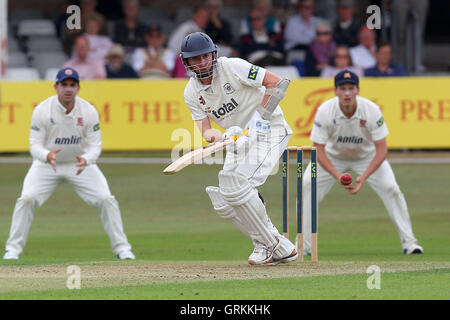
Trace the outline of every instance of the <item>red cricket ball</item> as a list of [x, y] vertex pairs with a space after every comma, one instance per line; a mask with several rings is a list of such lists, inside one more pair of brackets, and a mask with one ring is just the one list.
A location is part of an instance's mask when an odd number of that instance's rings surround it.
[[340, 180], [343, 185], [348, 185], [352, 183], [352, 176], [348, 173], [346, 173], [341, 176]]

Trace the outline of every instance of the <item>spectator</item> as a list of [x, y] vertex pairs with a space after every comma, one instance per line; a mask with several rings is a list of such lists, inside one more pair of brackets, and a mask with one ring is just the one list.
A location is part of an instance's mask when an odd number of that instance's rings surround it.
[[103, 61], [93, 58], [88, 57], [89, 49], [89, 43], [86, 37], [80, 36], [76, 38], [74, 47], [75, 57], [67, 61], [63, 66], [63, 68], [69, 67], [77, 70], [81, 80], [103, 79], [106, 77], [106, 73]]
[[[427, 20], [428, 8], [431, 1], [427, 0], [397, 0], [392, 2], [392, 22], [395, 27], [397, 40], [395, 53], [396, 55], [396, 61], [401, 63], [409, 68], [410, 67], [407, 63], [405, 45], [406, 47], [406, 33], [408, 20], [408, 16], [413, 12], [417, 15], [417, 24], [421, 34], [419, 46], [421, 47], [420, 52], [423, 52], [424, 33]], [[418, 71], [424, 71], [425, 67], [421, 64]]]
[[111, 79], [111, 78], [115, 79], [120, 78], [139, 78], [139, 76], [133, 68], [128, 64], [124, 62], [125, 52], [123, 47], [119, 44], [114, 44], [109, 51], [106, 57], [107, 62], [105, 66], [107, 78]]
[[378, 46], [376, 54], [376, 66], [369, 68], [365, 70], [365, 76], [375, 77], [398, 76], [406, 76], [407, 74], [404, 68], [400, 65], [392, 63], [392, 46], [388, 43], [383, 43]]
[[100, 35], [99, 32], [104, 24], [104, 20], [102, 16], [94, 12], [93, 12], [86, 16], [86, 24], [85, 29], [86, 33], [84, 35], [88, 41], [90, 50], [88, 56], [91, 58], [98, 59], [104, 61], [105, 58], [113, 44], [109, 37], [105, 35]]
[[375, 66], [376, 62], [375, 55], [375, 51], [376, 35], [374, 30], [370, 29], [365, 26], [361, 26], [359, 33], [359, 45], [350, 49], [350, 54], [354, 65], [366, 69]]
[[175, 66], [176, 56], [172, 50], [164, 47], [166, 40], [166, 38], [162, 31], [161, 25], [156, 24], [151, 24], [145, 36], [147, 44], [147, 48], [140, 48], [136, 50], [132, 57], [133, 67], [139, 74], [141, 78], [167, 78], [171, 76]]
[[114, 28], [114, 37], [113, 35], [114, 42], [121, 44], [124, 48], [127, 53], [132, 53], [136, 48], [141, 47], [141, 48], [146, 47], [145, 34], [146, 30], [146, 26], [142, 23], [138, 21], [139, 4], [138, 0], [123, 0], [122, 4], [125, 17], [124, 20], [119, 21], [115, 23]]
[[316, 35], [316, 29], [317, 25], [321, 20], [320, 18], [313, 16], [314, 5], [312, 0], [303, 0], [299, 2], [298, 10], [298, 14], [288, 18], [284, 32], [285, 50], [287, 51], [293, 49], [307, 50], [310, 44]]
[[207, 25], [209, 21], [209, 12], [207, 8], [203, 6], [194, 8], [193, 13], [191, 19], [180, 24], [176, 28], [172, 33], [169, 39], [168, 46], [171, 50], [177, 54], [181, 53], [180, 52], [181, 44], [185, 36], [191, 33], [198, 32], [203, 32]]
[[[68, 55], [72, 55], [72, 49], [74, 46], [75, 41], [79, 36], [83, 34], [86, 29], [87, 21], [87, 17], [94, 13], [100, 15], [104, 21], [104, 16], [96, 11], [97, 4], [97, 0], [80, 0], [81, 14], [81, 29], [70, 29], [66, 27], [66, 22], [69, 15], [65, 14], [62, 21], [60, 21], [62, 29], [61, 34], [61, 38], [63, 45], [64, 52]], [[104, 24], [98, 33], [102, 34], [107, 34], [106, 26]], [[67, 6], [72, 4], [72, 1], [64, 3], [63, 7], [67, 10]]]
[[353, 47], [358, 45], [358, 32], [360, 29], [362, 24], [360, 20], [355, 16], [355, 5], [353, 0], [340, 0], [337, 4], [337, 8], [338, 18], [334, 25], [333, 32], [334, 36], [334, 40], [337, 45], [344, 45], [349, 47]]
[[[271, 0], [253, 0], [253, 4], [252, 8], [260, 10], [260, 11], [265, 18], [265, 29], [270, 32], [277, 33], [281, 33], [282, 29], [279, 20], [272, 16], [271, 13], [272, 9]], [[250, 16], [248, 16], [242, 20], [240, 30], [240, 36], [252, 33], [252, 26]]]
[[218, 56], [224, 56], [228, 57], [237, 55], [235, 51], [232, 47], [233, 39], [230, 23], [226, 20], [220, 15], [220, 11], [222, 7], [222, 0], [207, 0], [207, 7], [209, 11], [209, 22], [205, 29], [205, 33], [209, 35], [213, 41], [218, 47]]
[[359, 77], [363, 77], [363, 70], [359, 67], [353, 66], [351, 58], [348, 47], [344, 46], [337, 46], [335, 54], [333, 58], [333, 66], [328, 66], [323, 69], [320, 76], [323, 78], [334, 78], [336, 74], [343, 70], [349, 70], [355, 73]]
[[332, 31], [331, 26], [327, 21], [323, 21], [318, 24], [316, 31], [316, 38], [312, 41], [307, 53], [305, 61], [305, 76], [319, 76], [321, 72], [324, 68], [328, 66], [331, 59], [334, 55], [336, 50], [336, 46], [332, 38]]
[[255, 8], [250, 11], [249, 17], [251, 20], [252, 32], [241, 36], [240, 41], [241, 56], [253, 64], [263, 67], [269, 65], [280, 65], [284, 64], [283, 39], [281, 33], [277, 33], [272, 31], [268, 31], [265, 27], [266, 18], [263, 12], [256, 8]]

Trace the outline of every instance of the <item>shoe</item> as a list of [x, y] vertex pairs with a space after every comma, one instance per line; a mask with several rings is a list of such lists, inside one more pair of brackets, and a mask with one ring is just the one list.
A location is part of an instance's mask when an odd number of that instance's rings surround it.
[[409, 255], [412, 254], [423, 254], [423, 248], [420, 246], [416, 244], [415, 244], [411, 246], [411, 247], [403, 249], [402, 253], [405, 254]]
[[123, 251], [118, 254], [117, 254], [116, 258], [122, 260], [128, 259], [129, 260], [135, 260], [136, 258], [134, 254], [130, 251], [129, 250], [127, 251]]
[[8, 251], [6, 251], [3, 257], [4, 260], [15, 260], [19, 259], [19, 255], [15, 253]]
[[276, 238], [277, 240], [277, 244], [273, 247], [268, 247], [262, 244], [257, 244], [248, 259], [248, 263], [251, 265], [274, 265], [280, 263], [273, 260], [273, 252], [279, 248], [280, 246], [280, 242], [278, 238]]
[[275, 251], [274, 250], [273, 258], [274, 262], [281, 263], [288, 263], [294, 261], [298, 258], [297, 246], [294, 245], [290, 240], [283, 236], [279, 236], [280, 244], [281, 244], [279, 249]]

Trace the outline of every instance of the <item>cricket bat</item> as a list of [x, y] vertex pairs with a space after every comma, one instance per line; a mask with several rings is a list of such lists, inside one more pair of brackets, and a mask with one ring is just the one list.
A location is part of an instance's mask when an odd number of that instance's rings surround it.
[[239, 137], [248, 134], [248, 129], [244, 130], [240, 136], [233, 136], [225, 140], [216, 142], [208, 145], [204, 147], [194, 150], [186, 154], [175, 161], [163, 170], [163, 174], [170, 175], [177, 173], [186, 167], [196, 162], [213, 154], [218, 151], [223, 150], [226, 146], [231, 144], [235, 142]]

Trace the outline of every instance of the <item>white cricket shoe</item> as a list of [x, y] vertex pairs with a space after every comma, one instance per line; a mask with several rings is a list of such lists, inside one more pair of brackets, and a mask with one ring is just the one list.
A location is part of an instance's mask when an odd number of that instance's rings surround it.
[[3, 257], [4, 260], [15, 260], [19, 259], [19, 255], [15, 253], [8, 251], [6, 251]]
[[404, 249], [403, 250], [403, 254], [408, 254], [406, 255], [415, 254], [421, 254], [423, 253], [423, 249], [420, 245], [416, 244], [414, 244]]
[[277, 243], [278, 244], [273, 247], [268, 247], [262, 244], [257, 244], [248, 259], [248, 263], [252, 265], [265, 265], [263, 264], [272, 265], [277, 264], [280, 262], [275, 262], [273, 258], [273, 252], [279, 248], [281, 243], [280, 242], [278, 238], [277, 239]]
[[127, 251], [123, 251], [116, 255], [117, 259], [124, 260], [126, 259], [131, 260], [135, 260], [136, 258], [134, 254], [129, 250]]
[[273, 258], [274, 262], [279, 263], [288, 263], [294, 261], [298, 258], [297, 246], [293, 244], [290, 240], [283, 236], [281, 236], [280, 238], [279, 236], [280, 243], [280, 247], [276, 250], [274, 251]]

